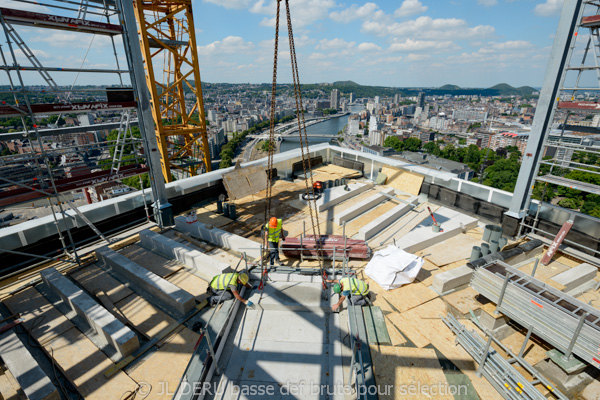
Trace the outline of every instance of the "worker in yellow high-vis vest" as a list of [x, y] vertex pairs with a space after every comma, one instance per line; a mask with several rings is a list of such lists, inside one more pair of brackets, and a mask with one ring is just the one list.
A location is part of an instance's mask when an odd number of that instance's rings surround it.
[[250, 289], [254, 289], [249, 283], [249, 276], [245, 273], [224, 273], [213, 277], [209, 285], [209, 291], [213, 293], [209, 300], [211, 305], [215, 305], [220, 301], [224, 301], [232, 299], [234, 297], [248, 307], [253, 307], [254, 303], [241, 297], [237, 289], [239, 283], [240, 284]]
[[265, 248], [268, 244], [270, 262], [270, 266], [273, 267], [276, 260], [279, 266], [282, 266], [279, 256], [279, 244], [280, 238], [283, 238], [282, 220], [275, 217], [271, 217], [269, 221], [264, 228], [265, 233], [264, 238], [264, 242]]
[[347, 297], [351, 305], [360, 306], [365, 306], [370, 298], [369, 286], [365, 281], [352, 277], [346, 277], [339, 280], [324, 280], [328, 283], [334, 283], [333, 289], [334, 293], [341, 294], [338, 303], [332, 306], [332, 310], [337, 311]]

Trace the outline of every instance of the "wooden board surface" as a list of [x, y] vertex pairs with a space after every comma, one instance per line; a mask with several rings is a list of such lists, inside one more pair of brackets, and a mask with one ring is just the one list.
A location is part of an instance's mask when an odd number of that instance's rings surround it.
[[[199, 337], [199, 335], [189, 329], [185, 329], [175, 335], [164, 345], [159, 350], [155, 352], [148, 358], [139, 364], [132, 370], [127, 373], [138, 382], [145, 382], [151, 385], [152, 390], [144, 400], [154, 400], [159, 399], [170, 400], [176, 389], [181, 378], [191, 358], [194, 347]], [[166, 389], [161, 391], [162, 388]]]
[[38, 341], [42, 345], [74, 327], [72, 323], [50, 303], [33, 287], [30, 287], [2, 301], [12, 313], [19, 313], [24, 320], [23, 325], [31, 334], [34, 339]]
[[94, 294], [100, 290], [106, 293], [111, 302], [115, 303], [132, 294], [132, 290], [131, 290], [104, 271], [95, 265], [91, 265], [75, 271], [70, 274], [70, 277], [74, 279], [90, 293]]
[[168, 277], [167, 280], [187, 292], [194, 296], [197, 300], [201, 301], [208, 297], [206, 290], [208, 286], [208, 282], [195, 275], [192, 274], [184, 270], [182, 270]]
[[[529, 340], [524, 352], [524, 359], [532, 366], [536, 364], [540, 361], [548, 358], [546, 352], [551, 348], [546, 345], [542, 346], [539, 341], [532, 336], [533, 340]], [[524, 342], [525, 334], [521, 332], [516, 332], [501, 341], [505, 346], [515, 354], [518, 354]]]
[[205, 224], [210, 225], [214, 227], [220, 228], [232, 222], [231, 218], [227, 218], [221, 214], [216, 214], [218, 213], [212, 211], [205, 208], [201, 208], [196, 211], [196, 216], [198, 221]]
[[17, 393], [17, 389], [11, 384], [11, 379], [8, 378], [9, 371], [5, 371], [0, 377], [0, 398], [3, 400], [20, 400], [23, 398]]
[[58, 367], [86, 400], [92, 400], [119, 399], [124, 398], [126, 393], [135, 391], [137, 384], [127, 375], [120, 370], [108, 380], [104, 375], [104, 371], [114, 364], [99, 349], [76, 328], [71, 329], [47, 343], [43, 347], [46, 353], [53, 357]]
[[132, 245], [120, 251], [120, 254], [160, 277], [164, 277], [177, 272], [183, 269], [183, 265], [178, 262], [178, 261], [165, 258], [160, 255], [146, 249], [138, 245]]
[[115, 304], [115, 305], [134, 327], [141, 332], [147, 337], [153, 337], [161, 331], [177, 321], [163, 312], [159, 310], [143, 298], [134, 293], [126, 298]]
[[417, 254], [422, 253], [423, 255], [427, 255], [426, 258], [437, 266], [443, 266], [458, 261], [464, 261], [469, 259], [473, 246], [480, 246], [481, 241], [476, 239], [469, 235], [465, 234], [460, 234], [449, 239], [418, 252]]
[[[540, 263], [537, 266], [534, 278], [539, 280], [545, 283], [551, 283], [551, 278], [569, 269], [569, 267], [557, 261], [553, 260], [549, 265], [545, 266]], [[533, 261], [517, 269], [522, 272], [528, 275], [531, 275], [535, 262]]]
[[434, 333], [424, 331], [439, 328], [440, 315], [445, 315], [446, 311], [446, 304], [440, 298], [436, 298], [419, 306], [401, 314], [399, 317], [401, 331], [418, 347], [424, 347], [431, 343], [431, 337]]
[[380, 297], [384, 298], [400, 311], [403, 312], [420, 305], [438, 296], [439, 295], [426, 286], [419, 282], [414, 282], [403, 286], [399, 288], [388, 291], [383, 290], [379, 285], [369, 278], [367, 278], [370, 290], [376, 294], [376, 300]]
[[383, 167], [381, 172], [387, 176], [386, 185], [414, 195], [418, 195], [420, 191], [424, 178], [424, 176], [413, 172], [391, 167]]
[[477, 297], [479, 293], [469, 286], [463, 289], [444, 296], [444, 301], [458, 311], [461, 315], [467, 316], [470, 310], [474, 311], [482, 307], [484, 305], [478, 301]]
[[[435, 351], [431, 349], [385, 346], [374, 346], [370, 346], [376, 383], [380, 389], [379, 399], [418, 399], [429, 398], [453, 400], [453, 396], [449, 394], [437, 394], [438, 384], [444, 387], [447, 383], [446, 378], [440, 364]], [[436, 392], [429, 392], [429, 387], [423, 388], [427, 385], [436, 386]], [[418, 387], [420, 382], [421, 388], [414, 391], [408, 390], [411, 385]]]
[[426, 286], [430, 286], [433, 282], [434, 276], [444, 271], [439, 268], [430, 261], [426, 259], [421, 269], [414, 280], [421, 282]]

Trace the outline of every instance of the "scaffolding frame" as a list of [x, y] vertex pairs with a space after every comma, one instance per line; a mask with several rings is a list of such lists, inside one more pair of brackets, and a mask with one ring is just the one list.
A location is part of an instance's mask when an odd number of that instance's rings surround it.
[[[578, 126], [568, 120], [579, 113], [591, 114], [600, 112], [600, 35], [600, 1], [581, 1], [565, 2], [557, 30], [530, 136], [527, 145], [512, 200], [507, 215], [520, 220], [518, 236], [527, 228], [531, 233], [544, 232], [538, 228], [539, 214], [542, 206], [553, 206], [569, 213], [570, 219], [583, 218], [597, 219], [566, 208], [552, 205], [545, 201], [548, 185], [560, 186], [595, 194], [600, 194], [600, 186], [552, 174], [561, 169], [596, 174], [600, 174], [600, 166], [579, 163], [572, 160], [573, 153], [578, 152], [599, 155], [600, 146], [588, 145], [582, 140], [578, 143], [570, 142], [564, 133], [567, 129], [577, 130]], [[533, 192], [537, 184], [542, 184], [542, 196], [535, 209], [531, 208]], [[559, 133], [552, 132], [552, 126], [556, 120], [560, 120]], [[548, 149], [552, 149], [555, 153], [552, 159], [543, 160]], [[600, 133], [600, 128], [582, 127], [588, 133]], [[540, 175], [540, 168], [544, 165], [550, 168], [548, 174]], [[534, 217], [533, 222], [525, 221], [528, 215]], [[578, 98], [583, 96], [588, 97], [583, 101]], [[592, 82], [597, 82], [598, 86], [592, 86]], [[590, 249], [573, 243], [578, 247]]]
[[[0, 25], [6, 39], [9, 52], [9, 62], [0, 46], [1, 60], [4, 64], [0, 68], [8, 77], [10, 89], [1, 92], [13, 94], [14, 104], [3, 103], [0, 107], [0, 117], [15, 116], [21, 119], [23, 131], [16, 134], [5, 134], [2, 140], [14, 140], [18, 137], [28, 141], [27, 153], [0, 157], [0, 167], [17, 163], [33, 165], [33, 179], [12, 180], [6, 177], [0, 177], [0, 195], [9, 188], [29, 192], [25, 197], [14, 197], [15, 203], [46, 197], [50, 206], [62, 248], [58, 250], [67, 258], [80, 262], [77, 250], [80, 244], [74, 241], [67, 220], [71, 215], [67, 212], [69, 208], [93, 230], [97, 238], [108, 242], [104, 234], [97, 229], [74, 204], [69, 204], [62, 193], [80, 188], [83, 184], [75, 178], [59, 179], [60, 173], [51, 167], [51, 160], [57, 157], [78, 154], [83, 149], [99, 148], [109, 153], [109, 157], [105, 157], [108, 171], [98, 180], [92, 171], [81, 180], [88, 186], [148, 172], [150, 176], [155, 220], [161, 227], [172, 224], [172, 213], [166, 195], [153, 135], [146, 135], [150, 131], [144, 121], [148, 119], [150, 107], [145, 91], [143, 71], [132, 6], [112, 0], [93, 0], [77, 2], [68, 0], [48, 0], [42, 4], [20, 0], [12, 0], [18, 3], [31, 3], [59, 10], [61, 15], [45, 14], [0, 7]], [[79, 68], [48, 68], [42, 64], [18, 33], [14, 25], [23, 25], [49, 29], [56, 29], [110, 37], [116, 66], [112, 69], [84, 68], [85, 59]], [[113, 111], [122, 112], [119, 124], [107, 124], [107, 127], [116, 128], [119, 133], [115, 141], [96, 142], [62, 147], [54, 151], [44, 144], [42, 137], [96, 131], [94, 126], [66, 128], [57, 127], [55, 135], [51, 129], [40, 130], [37, 121], [40, 115], [58, 114], [57, 123], [65, 112], [83, 113], [92, 111]], [[125, 88], [122, 75], [127, 73], [134, 90], [134, 98], [123, 100], [77, 103], [70, 102], [72, 93], [80, 91], [74, 86], [80, 73], [117, 74], [119, 83], [116, 87]], [[37, 71], [48, 85], [49, 90], [29, 90], [22, 72]], [[76, 72], [77, 76], [69, 89], [58, 86], [52, 77], [51, 72]], [[120, 68], [114, 36], [121, 36], [129, 70]], [[62, 102], [51, 104], [35, 104], [30, 100], [38, 94], [54, 94]], [[123, 168], [126, 145], [136, 148], [143, 145], [143, 156], [136, 150], [129, 162], [135, 163]], [[142, 139], [134, 138], [130, 128], [138, 123], [132, 119], [131, 109], [136, 109]], [[17, 49], [24, 53], [31, 66], [20, 65], [15, 53]], [[107, 22], [97, 22], [85, 19], [88, 14], [101, 16]], [[68, 165], [73, 168], [88, 166], [84, 159]], [[78, 187], [61, 190], [61, 183], [68, 181]], [[91, 92], [102, 92], [104, 88], [85, 90]], [[111, 18], [117, 17], [119, 24], [111, 24]], [[64, 14], [69, 12], [77, 13], [76, 18]], [[97, 161], [98, 166], [103, 157], [102, 152]], [[30, 254], [34, 259], [41, 257], [36, 254]], [[64, 6], [77, 4], [78, 8]], [[134, 28], [128, 30], [128, 24]], [[141, 88], [136, 82], [142, 82]]]

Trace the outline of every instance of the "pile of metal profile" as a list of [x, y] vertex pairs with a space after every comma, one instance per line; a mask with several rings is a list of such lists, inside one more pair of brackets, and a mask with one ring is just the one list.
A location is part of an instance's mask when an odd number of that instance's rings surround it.
[[478, 268], [473, 274], [471, 284], [474, 289], [497, 305], [497, 311], [501, 312], [526, 328], [531, 329], [533, 333], [565, 354], [567, 360], [573, 353], [595, 367], [600, 369], [600, 311], [552, 287], [547, 285], [500, 261], [497, 261]]
[[[564, 394], [552, 387], [550, 383], [540, 375], [528, 364], [505, 348], [500, 341], [489, 335], [487, 341], [473, 331], [470, 331], [453, 316], [450, 314], [441, 318], [446, 324], [457, 336], [457, 340], [479, 365], [477, 372], [478, 376], [483, 375], [505, 399], [547, 399], [544, 395], [533, 386], [539, 383], [543, 384], [556, 398], [563, 400], [569, 399]], [[530, 382], [511, 365], [512, 360], [518, 361], [535, 379]], [[506, 359], [491, 346], [492, 339], [508, 353], [514, 357], [510, 360]]]

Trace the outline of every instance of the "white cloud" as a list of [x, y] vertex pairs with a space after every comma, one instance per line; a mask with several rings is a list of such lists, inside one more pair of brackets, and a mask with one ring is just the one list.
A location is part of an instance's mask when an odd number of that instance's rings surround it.
[[416, 19], [397, 23], [388, 24], [373, 20], [363, 22], [362, 29], [364, 32], [376, 34], [380, 36], [410, 37], [418, 34], [421, 39], [435, 39], [444, 38], [452, 40], [474, 38], [478, 39], [492, 35], [495, 31], [494, 27], [487, 25], [481, 25], [473, 27], [468, 27], [466, 21], [462, 19], [451, 18], [443, 19], [433, 19], [427, 16], [421, 16]]
[[198, 53], [200, 55], [229, 54], [247, 53], [254, 48], [254, 44], [251, 42], [246, 42], [243, 38], [236, 36], [229, 36], [220, 41], [216, 41], [207, 45], [197, 47]]
[[495, 49], [500, 50], [514, 50], [519, 49], [532, 48], [533, 46], [532, 42], [521, 40], [517, 40], [515, 41], [510, 41], [499, 43], [492, 43], [492, 47]]
[[33, 36], [26, 42], [41, 42], [53, 47], [58, 47], [72, 49], [76, 48], [83, 49], [87, 49], [92, 43], [92, 48], [96, 50], [101, 47], [105, 47], [110, 45], [110, 40], [107, 36], [95, 35], [96, 36], [88, 35], [84, 36], [75, 32], [54, 31], [50, 33], [46, 32], [46, 34]]
[[330, 18], [337, 22], [343, 23], [347, 23], [353, 21], [357, 19], [363, 19], [371, 16], [380, 8], [374, 3], [366, 3], [362, 6], [352, 5], [352, 6], [342, 11], [335, 11], [329, 14]]
[[543, 3], [535, 5], [534, 13], [539, 16], [550, 16], [558, 14], [561, 10], [563, 5], [564, 0], [547, 0]]
[[[336, 6], [335, 0], [296, 0], [291, 2], [290, 3], [290, 13], [292, 17], [292, 23], [294, 28], [301, 28], [309, 25], [319, 20], [327, 17], [330, 9]], [[265, 18], [260, 22], [261, 26], [275, 27], [275, 17], [276, 9], [274, 5], [273, 7], [261, 7], [260, 12], [271, 15], [271, 17]], [[282, 22], [285, 27], [285, 6], [282, 1], [281, 7], [282, 9], [280, 17], [280, 29]], [[252, 7], [251, 10], [256, 10], [258, 7]], [[262, 0], [257, 0], [260, 4]]]
[[320, 40], [318, 45], [314, 49], [326, 51], [339, 50], [350, 49], [355, 46], [355, 42], [348, 42], [344, 40], [339, 38], [333, 39], [324, 39]]
[[426, 60], [431, 58], [431, 55], [427, 54], [417, 54], [411, 53], [406, 56], [406, 60], [409, 61], [419, 61]]
[[419, 0], [404, 0], [401, 6], [394, 12], [394, 16], [400, 18], [405, 17], [416, 14], [425, 12], [429, 8], [423, 5]]
[[417, 51], [429, 49], [456, 49], [457, 47], [453, 42], [449, 41], [426, 41], [418, 40], [408, 39], [403, 42], [392, 43], [389, 48], [390, 51]]
[[380, 51], [381, 49], [381, 47], [374, 43], [366, 42], [365, 42], [358, 45], [358, 50], [362, 52]]
[[249, 7], [254, 1], [255, 0], [228, 0], [224, 1], [220, 0], [204, 0], [204, 2], [209, 3], [210, 3], [221, 6], [228, 9], [241, 9]]
[[488, 7], [496, 5], [499, 2], [496, 0], [477, 0], [478, 4], [482, 5], [486, 7]]
[[316, 53], [312, 53], [309, 55], [309, 59], [314, 60], [322, 60], [327, 58], [326, 54], [318, 53], [314, 52]]

